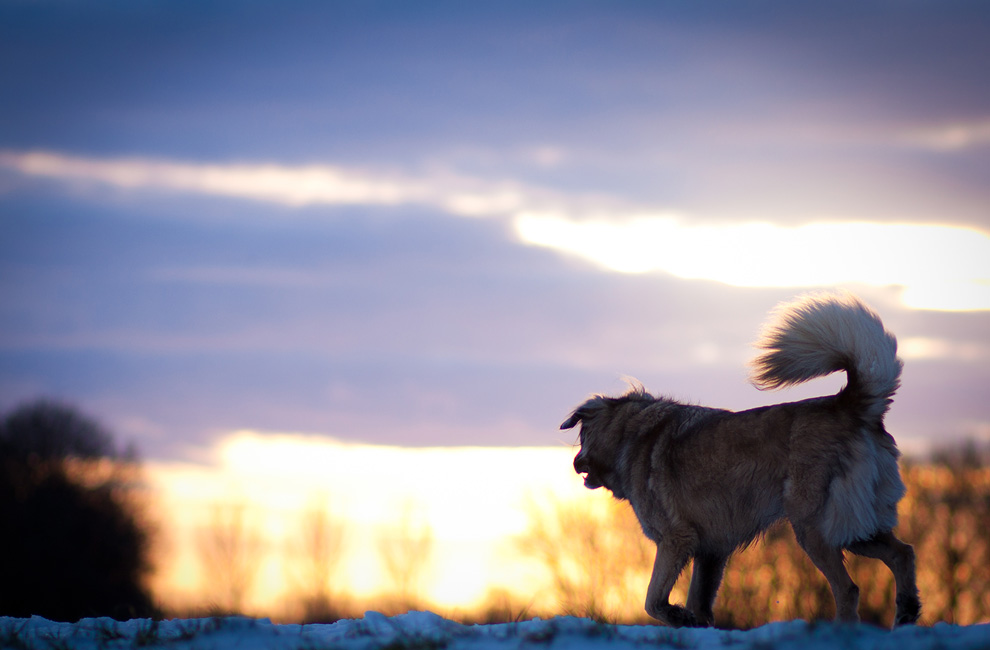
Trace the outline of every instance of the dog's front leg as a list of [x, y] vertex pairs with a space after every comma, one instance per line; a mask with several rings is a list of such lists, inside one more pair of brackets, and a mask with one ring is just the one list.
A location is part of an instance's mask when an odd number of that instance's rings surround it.
[[671, 541], [659, 543], [646, 599], [645, 608], [648, 614], [666, 624], [675, 627], [697, 627], [701, 625], [693, 613], [683, 607], [669, 603], [669, 597], [676, 580], [690, 558], [692, 549], [684, 544], [676, 544]]
[[690, 586], [686, 605], [688, 610], [693, 613], [701, 625], [708, 626], [714, 625], [713, 605], [723, 576], [725, 566], [728, 558], [720, 555], [702, 553], [695, 556], [694, 561]]

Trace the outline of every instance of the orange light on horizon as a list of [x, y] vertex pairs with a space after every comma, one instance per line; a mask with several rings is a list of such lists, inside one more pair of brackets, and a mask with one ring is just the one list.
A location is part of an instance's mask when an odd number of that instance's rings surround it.
[[543, 569], [519, 556], [512, 541], [528, 527], [527, 503], [588, 496], [571, 467], [573, 451], [568, 445], [557, 448], [407, 448], [346, 443], [325, 437], [240, 431], [227, 436], [215, 447], [213, 464], [149, 462], [145, 472], [160, 506], [160, 527], [165, 534], [154, 580], [155, 592], [167, 605], [208, 606], [211, 586], [204, 582], [203, 558], [198, 546], [218, 508], [241, 508], [247, 533], [258, 538], [252, 586], [244, 601], [246, 611], [271, 612], [298, 590], [302, 558], [294, 556], [292, 540], [301, 537], [300, 521], [313, 504], [325, 505], [328, 516], [343, 529], [342, 560], [336, 566], [334, 590], [360, 600], [390, 595], [395, 588], [382, 565], [380, 539], [422, 530], [431, 536], [432, 556], [421, 558], [424, 566], [417, 596], [437, 607], [469, 609], [481, 603], [490, 590], [500, 589], [532, 598]]

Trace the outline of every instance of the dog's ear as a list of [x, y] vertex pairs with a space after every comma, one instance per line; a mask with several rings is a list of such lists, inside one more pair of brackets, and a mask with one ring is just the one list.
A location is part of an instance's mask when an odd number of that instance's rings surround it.
[[600, 396], [596, 396], [590, 399], [575, 410], [573, 414], [563, 423], [561, 424], [560, 429], [568, 429], [573, 428], [578, 422], [592, 418], [595, 412], [603, 406], [603, 398]]
[[560, 425], [560, 429], [563, 430], [573, 428], [578, 422], [582, 420], [587, 413], [583, 413], [582, 409], [578, 409], [564, 422]]

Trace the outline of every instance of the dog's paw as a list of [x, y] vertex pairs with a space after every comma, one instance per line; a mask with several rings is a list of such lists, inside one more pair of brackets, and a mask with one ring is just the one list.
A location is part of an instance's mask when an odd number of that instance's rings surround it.
[[693, 613], [683, 607], [675, 605], [668, 605], [658, 608], [657, 615], [653, 616], [672, 627], [704, 627], [705, 625], [697, 619]]
[[694, 614], [698, 622], [698, 627], [714, 627], [715, 623], [714, 615], [712, 611], [703, 612], [699, 612], [695, 611]]
[[896, 612], [894, 626], [908, 625], [916, 623], [920, 617], [921, 606], [919, 598], [915, 593], [903, 596], [898, 596], [896, 600]]

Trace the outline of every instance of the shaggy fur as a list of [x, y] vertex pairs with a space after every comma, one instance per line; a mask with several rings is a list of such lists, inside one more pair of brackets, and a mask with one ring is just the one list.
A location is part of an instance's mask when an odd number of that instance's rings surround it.
[[[899, 473], [897, 445], [884, 428], [883, 417], [899, 384], [901, 362], [896, 356], [896, 341], [873, 311], [851, 295], [816, 295], [779, 307], [757, 345], [764, 351], [754, 362], [752, 379], [759, 388], [779, 388], [843, 369], [849, 383], [836, 395], [736, 412], [683, 404], [636, 389], [618, 397], [594, 396], [576, 409], [560, 428], [569, 429], [580, 423], [580, 448], [573, 465], [590, 489], [604, 487], [631, 504], [646, 535], [658, 545], [646, 602], [646, 612], [671, 626], [713, 625], [713, 605], [727, 559], [783, 517], [790, 521], [798, 542], [829, 582], [836, 604], [836, 620], [858, 622], [858, 591], [843, 565], [843, 550], [882, 560], [894, 573], [897, 591], [895, 624], [915, 623], [920, 613], [913, 549], [894, 537], [898, 502], [905, 492]], [[695, 560], [686, 608], [669, 603], [669, 594], [677, 578], [690, 559]]]

